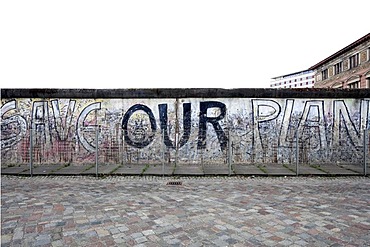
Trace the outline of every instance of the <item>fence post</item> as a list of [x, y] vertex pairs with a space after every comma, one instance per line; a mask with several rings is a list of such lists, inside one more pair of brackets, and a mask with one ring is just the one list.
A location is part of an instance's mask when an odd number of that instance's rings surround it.
[[98, 177], [98, 153], [99, 145], [98, 147], [99, 143], [98, 145], [99, 129], [99, 125], [97, 125], [96, 130], [95, 136], [96, 140], [96, 144], [95, 147], [96, 145], [95, 154], [95, 165], [96, 177]]
[[31, 178], [33, 175], [33, 130], [31, 126], [30, 127], [30, 138], [29, 143], [30, 143], [29, 148], [30, 164], [29, 162], [30, 174]]
[[203, 148], [199, 150], [201, 150], [201, 164], [202, 170], [204, 173], [204, 169], [203, 158], [203, 151], [204, 149]]
[[368, 175], [367, 174], [367, 143], [368, 135], [368, 131], [366, 128], [364, 131], [364, 138], [363, 142], [364, 148], [364, 156], [363, 154], [364, 160], [364, 167], [363, 172], [364, 170], [364, 176]]
[[178, 159], [178, 152], [179, 146], [178, 148], [179, 137], [179, 133], [176, 133], [175, 136], [175, 167], [177, 167]]
[[164, 130], [162, 130], [162, 136], [161, 134], [162, 138], [162, 142], [161, 147], [162, 151], [161, 149], [162, 155], [162, 175], [164, 178], [164, 168], [165, 164], [164, 166], [165, 160], [165, 154], [164, 156], [165, 151], [164, 136]]
[[229, 167], [228, 171], [228, 175], [231, 176], [232, 157], [232, 144], [231, 146], [232, 142], [231, 138], [230, 129], [228, 132], [228, 169]]
[[298, 167], [299, 159], [299, 139], [298, 132], [298, 128], [297, 126], [296, 133], [296, 176], [300, 175], [299, 174], [299, 165]]

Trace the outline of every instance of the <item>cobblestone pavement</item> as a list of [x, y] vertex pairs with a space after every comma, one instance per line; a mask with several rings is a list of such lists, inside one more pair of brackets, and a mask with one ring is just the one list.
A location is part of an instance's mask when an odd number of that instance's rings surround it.
[[[183, 177], [179, 178], [169, 177], [109, 177], [105, 178], [83, 177], [24, 177], [2, 176], [1, 240], [3, 246], [370, 246], [370, 179], [362, 177], [286, 177]], [[166, 185], [170, 181], [181, 181], [183, 185]]]

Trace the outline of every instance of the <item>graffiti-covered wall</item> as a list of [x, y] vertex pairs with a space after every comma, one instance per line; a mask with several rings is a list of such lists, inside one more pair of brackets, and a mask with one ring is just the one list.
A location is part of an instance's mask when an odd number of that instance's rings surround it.
[[232, 147], [233, 161], [241, 163], [266, 162], [291, 162], [298, 134], [303, 159], [320, 162], [349, 161], [360, 157], [363, 144], [364, 130], [369, 127], [369, 116], [370, 101], [369, 97], [337, 97], [332, 93], [326, 93], [326, 97], [320, 98], [313, 96], [319, 91], [312, 91], [312, 97], [300, 97], [299, 92], [289, 91], [297, 97], [272, 97], [277, 93], [258, 96], [254, 93], [245, 93], [246, 97], [227, 97], [227, 93], [217, 93], [204, 96], [204, 90], [200, 97], [196, 97], [196, 90], [185, 96], [175, 91], [163, 98], [159, 92], [156, 97], [144, 98], [150, 94], [136, 94], [131, 99], [125, 90], [125, 97], [119, 98], [116, 93], [112, 97], [90, 98], [86, 95], [76, 97], [71, 92], [71, 96], [45, 93], [41, 99], [39, 94], [31, 98], [9, 97], [7, 92], [2, 92], [1, 109], [1, 157], [3, 163], [26, 163], [29, 159], [29, 146], [32, 141], [35, 162], [46, 163], [62, 162], [78, 164], [93, 162], [97, 144], [101, 160], [108, 163], [133, 162], [138, 159], [151, 163], [160, 163], [164, 154], [170, 163], [176, 158], [178, 162], [198, 163], [202, 158], [215, 163], [224, 163], [228, 147]]

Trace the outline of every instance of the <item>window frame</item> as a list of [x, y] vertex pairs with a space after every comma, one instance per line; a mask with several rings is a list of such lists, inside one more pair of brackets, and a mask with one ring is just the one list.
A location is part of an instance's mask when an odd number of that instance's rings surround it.
[[349, 60], [348, 65], [350, 70], [351, 69], [358, 67], [360, 64], [359, 57], [359, 53], [357, 53], [353, 55], [348, 58]]
[[351, 89], [355, 89], [360, 88], [360, 81], [356, 80], [356, 81], [351, 82], [347, 84], [347, 87]]
[[321, 72], [322, 80], [325, 80], [329, 78], [328, 75], [328, 69], [326, 68], [327, 69], [323, 69]]
[[333, 68], [334, 66], [334, 75], [335, 75], [339, 74], [343, 72], [343, 61], [341, 61], [339, 62], [335, 64], [334, 64]]

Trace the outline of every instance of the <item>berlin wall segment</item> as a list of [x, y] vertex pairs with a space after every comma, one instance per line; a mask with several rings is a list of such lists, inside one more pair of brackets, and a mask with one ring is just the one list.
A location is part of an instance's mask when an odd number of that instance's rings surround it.
[[99, 151], [105, 162], [130, 162], [140, 149], [140, 159], [159, 163], [162, 159], [161, 151], [164, 144], [167, 148], [167, 153], [173, 156], [176, 151], [180, 161], [199, 163], [202, 158], [217, 163], [224, 163], [229, 140], [233, 143], [234, 161], [243, 163], [260, 162], [289, 162], [294, 156], [295, 137], [298, 132], [300, 142], [311, 161], [351, 161], [362, 156], [363, 130], [370, 128], [369, 114], [370, 98], [259, 98], [255, 97], [247, 98], [117, 98], [53, 98], [2, 98], [1, 115], [1, 156], [3, 163], [27, 162], [30, 130], [31, 131], [38, 161], [45, 163], [60, 162], [84, 163], [94, 160], [96, 129], [99, 129]]

